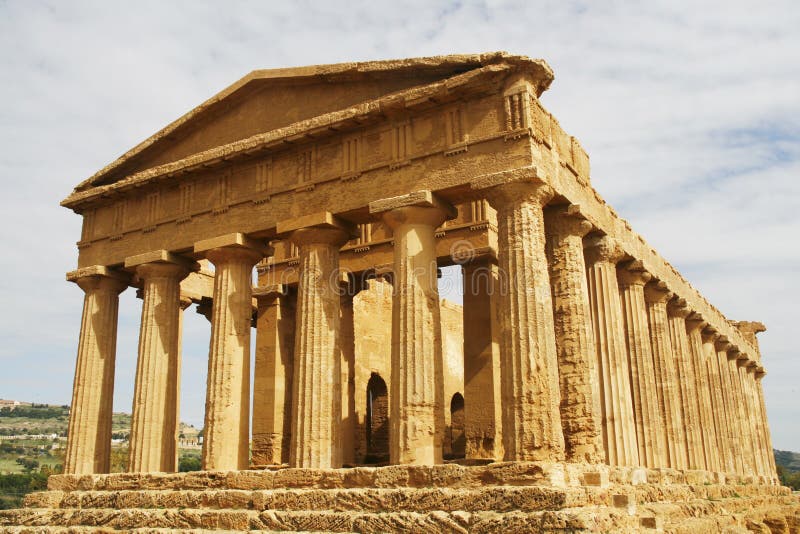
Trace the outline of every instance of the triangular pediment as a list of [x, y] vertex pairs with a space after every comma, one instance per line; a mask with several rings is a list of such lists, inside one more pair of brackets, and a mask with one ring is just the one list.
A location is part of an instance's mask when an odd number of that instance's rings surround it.
[[458, 55], [411, 59], [325, 65], [296, 68], [261, 70], [252, 72], [161, 130], [76, 187], [75, 192], [86, 191], [95, 187], [114, 183], [136, 173], [177, 161], [202, 152], [315, 117], [347, 108], [391, 94], [430, 84], [493, 64], [509, 61], [540, 65], [544, 90], [553, 78], [545, 62], [499, 52], [479, 55]]

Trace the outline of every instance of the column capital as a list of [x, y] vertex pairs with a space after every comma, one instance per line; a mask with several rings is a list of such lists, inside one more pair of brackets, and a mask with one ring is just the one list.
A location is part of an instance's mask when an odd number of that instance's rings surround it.
[[92, 266], [81, 268], [66, 273], [66, 280], [75, 283], [86, 292], [93, 290], [104, 290], [114, 292], [118, 294], [125, 290], [131, 284], [131, 276], [127, 273], [122, 272], [100, 265]]
[[667, 287], [663, 281], [653, 280], [645, 285], [644, 290], [645, 299], [648, 303], [655, 304], [667, 303], [674, 295]]
[[617, 240], [607, 235], [591, 237], [587, 240], [584, 252], [587, 261], [591, 263], [604, 262], [615, 264], [625, 258], [626, 254]]
[[[145, 266], [152, 266], [157, 268], [160, 266], [167, 268], [163, 272], [168, 273], [173, 272], [175, 267], [182, 269], [187, 273], [200, 271], [200, 264], [194, 261], [166, 250], [160, 249], [133, 256], [127, 257], [124, 263], [125, 269], [133, 269], [137, 275], [141, 276], [140, 269]], [[160, 271], [156, 270], [153, 274]]]
[[715, 342], [715, 349], [719, 352], [727, 352], [731, 349], [732, 345], [727, 337], [728, 336], [720, 335]]
[[552, 189], [540, 175], [536, 166], [527, 166], [521, 168], [484, 175], [473, 180], [470, 185], [473, 190], [483, 191], [490, 203], [517, 202], [524, 200], [532, 201], [543, 207], [555, 194]]
[[455, 218], [457, 214], [456, 208], [447, 202], [441, 199], [430, 191], [422, 190], [399, 196], [379, 200], [369, 203], [370, 214], [381, 215], [385, 223], [393, 230], [403, 224], [426, 224], [437, 228], [446, 220]]
[[289, 287], [287, 284], [271, 284], [270, 285], [253, 287], [252, 292], [252, 296], [258, 301], [259, 305], [266, 302], [273, 301], [278, 298], [287, 295], [289, 291]]
[[710, 323], [706, 322], [700, 313], [693, 312], [686, 318], [687, 330], [689, 332], [696, 330], [700, 330], [702, 336], [702, 330]]
[[685, 299], [679, 297], [675, 297], [668, 302], [667, 306], [668, 312], [671, 317], [679, 317], [685, 319], [692, 313], [691, 309], [687, 307]]
[[579, 205], [572, 204], [568, 205], [550, 207], [544, 211], [545, 223], [545, 230], [548, 235], [559, 234], [583, 237], [593, 230], [594, 226], [581, 214]]
[[716, 345], [717, 341], [721, 336], [721, 334], [715, 330], [713, 326], [708, 325], [701, 331], [703, 342], [708, 342]]
[[242, 233], [232, 233], [196, 242], [194, 246], [194, 253], [204, 256], [214, 263], [232, 258], [240, 258], [250, 260], [254, 265], [264, 257], [273, 254], [273, 248], [261, 241], [253, 239]]
[[277, 231], [278, 235], [286, 236], [292, 242], [298, 246], [305, 244], [324, 244], [340, 246], [355, 235], [355, 228], [353, 224], [338, 217], [327, 211], [323, 211], [281, 221], [277, 225]]
[[618, 281], [621, 288], [626, 288], [634, 285], [643, 287], [653, 278], [651, 274], [644, 269], [642, 262], [638, 260], [636, 260], [620, 265], [618, 272]]

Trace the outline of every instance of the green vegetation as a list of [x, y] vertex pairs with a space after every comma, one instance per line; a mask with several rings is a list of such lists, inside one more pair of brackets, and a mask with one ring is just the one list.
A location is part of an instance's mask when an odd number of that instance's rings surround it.
[[796, 453], [788, 451], [781, 451], [775, 450], [774, 452], [777, 470], [780, 480], [782, 484], [790, 487], [796, 491], [800, 491], [800, 453]]

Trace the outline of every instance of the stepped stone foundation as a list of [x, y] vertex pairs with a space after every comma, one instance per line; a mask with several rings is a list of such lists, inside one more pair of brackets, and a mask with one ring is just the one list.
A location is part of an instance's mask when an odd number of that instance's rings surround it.
[[[158, 530], [521, 532], [541, 531], [799, 532], [799, 499], [778, 484], [762, 387], [765, 370], [756, 335], [766, 329], [760, 322], [728, 320], [615, 212], [591, 185], [588, 155], [539, 101], [554, 77], [545, 61], [501, 53], [481, 54], [255, 71], [160, 131], [81, 184], [61, 203], [83, 217], [77, 268], [66, 276], [85, 292], [64, 475], [50, 477], [49, 490], [28, 496], [23, 509], [0, 512], [0, 527], [11, 532]], [[191, 304], [211, 322], [202, 472], [178, 474], [174, 472], [179, 415], [182, 315]], [[143, 300], [129, 474], [108, 474], [119, 293], [128, 287], [137, 287]], [[462, 267], [464, 307], [441, 301], [440, 267]]]

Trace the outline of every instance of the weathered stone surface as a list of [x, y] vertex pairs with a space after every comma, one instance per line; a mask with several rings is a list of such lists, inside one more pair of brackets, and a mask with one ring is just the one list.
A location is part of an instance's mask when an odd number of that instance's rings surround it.
[[[64, 203], [84, 217], [77, 270], [67, 276], [86, 289], [65, 474], [49, 480], [49, 491], [27, 498], [29, 509], [0, 514], [4, 525], [118, 529], [513, 531], [791, 529], [797, 522], [796, 503], [778, 488], [761, 382], [765, 372], [756, 334], [766, 328], [753, 321], [729, 321], [602, 200], [590, 183], [588, 155], [538, 100], [553, 78], [544, 61], [495, 53], [256, 72], [204, 104], [78, 187]], [[180, 311], [193, 302], [211, 322], [203, 472], [173, 475], [180, 377]], [[133, 419], [130, 475], [101, 475], [108, 467], [118, 293], [128, 285], [142, 286], [143, 306]], [[438, 267], [464, 265], [465, 308], [439, 301]], [[251, 404], [249, 334], [257, 326], [252, 452], [248, 450]], [[195, 258], [216, 266], [189, 275]], [[390, 460], [395, 465], [331, 469]], [[477, 289], [466, 284], [477, 274], [487, 275]], [[252, 268], [257, 262], [258, 284], [253, 293]], [[440, 463], [463, 456], [463, 465]]]

